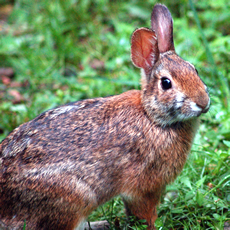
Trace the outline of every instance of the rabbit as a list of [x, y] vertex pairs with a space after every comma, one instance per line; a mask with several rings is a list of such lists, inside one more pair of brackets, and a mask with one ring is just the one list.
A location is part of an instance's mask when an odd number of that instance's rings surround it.
[[153, 9], [151, 17], [151, 29], [145, 28], [136, 29], [133, 33], [131, 39], [131, 59], [134, 65], [141, 69], [141, 90], [131, 90], [118, 95], [103, 98], [87, 99], [71, 103], [46, 111], [34, 119], [21, 125], [9, 134], [0, 145], [0, 223], [7, 229], [22, 229], [25, 223], [27, 229], [71, 230], [79, 226], [93, 210], [114, 197], [120, 195], [123, 200], [127, 215], [146, 220], [146, 229], [151, 230], [155, 229], [154, 223], [157, 218], [157, 207], [162, 192], [168, 183], [172, 182], [182, 170], [190, 150], [194, 137], [199, 125], [199, 116], [209, 110], [210, 101], [206, 86], [200, 78], [194, 66], [177, 55], [174, 46], [172, 17], [167, 7], [161, 4], [156, 4]]

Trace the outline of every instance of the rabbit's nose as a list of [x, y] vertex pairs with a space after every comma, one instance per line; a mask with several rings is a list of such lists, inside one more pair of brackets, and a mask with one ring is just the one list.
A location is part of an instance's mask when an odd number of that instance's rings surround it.
[[203, 97], [198, 97], [196, 102], [197, 106], [201, 108], [202, 109], [202, 113], [207, 113], [209, 109], [210, 105], [210, 99], [207, 93], [207, 96]]

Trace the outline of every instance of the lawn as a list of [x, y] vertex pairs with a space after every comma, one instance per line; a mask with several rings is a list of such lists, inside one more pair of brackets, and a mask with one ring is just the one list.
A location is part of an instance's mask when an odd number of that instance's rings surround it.
[[[44, 0], [36, 1], [26, 0], [6, 1], [0, 0], [0, 67], [9, 69], [0, 74], [0, 141], [5, 138], [8, 133], [21, 124], [32, 119], [45, 110], [73, 101], [87, 98], [100, 97], [117, 94], [134, 88], [139, 89], [140, 74], [138, 69], [133, 66], [130, 59], [130, 36], [137, 27], [150, 27], [150, 20], [151, 10], [156, 1], [142, 1], [132, 0], [128, 1], [90, 0]], [[167, 5], [172, 14], [174, 21], [174, 37], [176, 52], [182, 57], [195, 65], [202, 79], [208, 86], [211, 99], [211, 107], [209, 112], [201, 117], [201, 124], [188, 160], [184, 169], [176, 181], [167, 187], [158, 210], [159, 217], [156, 222], [156, 228], [161, 229], [221, 229], [230, 224], [230, 67], [230, 1], [226, 0], [213, 1], [209, 0], [192, 1], [166, 0], [162, 2]], [[127, 228], [128, 224], [124, 213], [122, 201], [118, 197], [100, 207], [90, 215], [89, 221], [102, 220], [108, 220], [113, 228], [119, 225], [123, 229]], [[141, 223], [137, 223], [134, 229], [142, 229]]]

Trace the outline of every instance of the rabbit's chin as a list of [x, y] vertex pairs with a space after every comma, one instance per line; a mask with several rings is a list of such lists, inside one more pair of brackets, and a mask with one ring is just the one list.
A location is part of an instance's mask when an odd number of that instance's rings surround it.
[[203, 113], [202, 110], [195, 106], [194, 107], [190, 106], [185, 109], [183, 108], [172, 108], [168, 109], [164, 108], [163, 110], [159, 111], [159, 107], [158, 110], [152, 110], [149, 114], [154, 122], [155, 123], [163, 127], [172, 125], [176, 123], [186, 122], [187, 121], [191, 120], [195, 120]]
[[158, 118], [154, 118], [155, 123], [163, 127], [170, 126], [172, 126], [174, 124], [181, 123], [191, 120], [197, 120], [199, 116], [200, 115], [194, 115], [196, 114], [192, 115], [179, 114], [176, 116], [172, 116], [174, 117], [168, 116], [167, 118], [167, 116], [163, 118], [164, 117]]

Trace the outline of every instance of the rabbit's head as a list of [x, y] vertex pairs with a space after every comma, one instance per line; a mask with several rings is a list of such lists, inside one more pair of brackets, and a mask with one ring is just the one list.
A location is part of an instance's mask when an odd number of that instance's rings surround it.
[[208, 112], [210, 101], [209, 96], [207, 92], [207, 88], [198, 75], [197, 71], [193, 65], [179, 57], [175, 52], [173, 37], [173, 24], [171, 15], [167, 8], [164, 5], [158, 4], [153, 9], [151, 20], [151, 25], [152, 29], [142, 28], [135, 30], [131, 39], [131, 57], [135, 66], [141, 68], [142, 76], [142, 102], [148, 115], [158, 124], [163, 126], [189, 119], [193, 117], [197, 117], [202, 113]]

